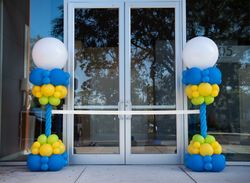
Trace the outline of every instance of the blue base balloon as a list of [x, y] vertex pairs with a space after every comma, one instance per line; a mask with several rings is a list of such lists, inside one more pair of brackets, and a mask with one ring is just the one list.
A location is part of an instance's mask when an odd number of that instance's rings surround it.
[[185, 156], [185, 161], [184, 165], [189, 169], [196, 172], [218, 172], [222, 171], [225, 167], [226, 163], [225, 158], [225, 156], [221, 154], [219, 155], [215, 154], [211, 156], [204, 156], [204, 157], [198, 154], [195, 154], [191, 155], [187, 153]]
[[31, 154], [28, 155], [27, 162], [28, 169], [31, 171], [58, 171], [62, 169], [62, 168], [68, 164], [67, 158], [67, 154], [66, 152], [64, 153], [59, 155], [55, 154], [51, 155], [50, 157], [37, 155]]

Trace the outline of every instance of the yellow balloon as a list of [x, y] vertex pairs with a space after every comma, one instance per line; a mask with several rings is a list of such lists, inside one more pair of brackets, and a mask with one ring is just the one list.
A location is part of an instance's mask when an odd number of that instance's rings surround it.
[[56, 141], [58, 142], [54, 142], [52, 146], [54, 148], [58, 148], [60, 146], [60, 142]]
[[219, 93], [220, 89], [219, 86], [217, 84], [213, 84], [212, 87], [212, 89], [218, 91]]
[[214, 154], [221, 154], [222, 152], [222, 148], [223, 147], [219, 146], [218, 147], [214, 149]]
[[187, 149], [187, 150], [189, 154], [193, 154], [192, 147], [192, 145], [189, 145]]
[[192, 97], [195, 98], [199, 97], [199, 92], [198, 91], [194, 91], [192, 94]]
[[206, 155], [211, 156], [213, 153], [213, 149], [211, 145], [207, 143], [205, 143], [201, 145], [200, 148], [200, 154], [203, 156], [208, 156]]
[[219, 141], [213, 141], [215, 142], [211, 143], [211, 145], [213, 148], [214, 149], [218, 147], [219, 146], [221, 145], [217, 142]]
[[36, 98], [40, 98], [42, 96], [41, 91], [41, 87], [39, 86], [33, 86], [32, 91], [33, 96], [38, 97]]
[[48, 97], [53, 95], [55, 91], [55, 87], [51, 84], [46, 84], [41, 87], [41, 92], [44, 96]]
[[66, 97], [67, 93], [67, 88], [65, 86], [61, 85], [57, 86], [56, 87], [56, 91], [60, 92], [60, 97], [59, 98], [61, 99]]
[[211, 94], [212, 90], [212, 86], [208, 83], [201, 83], [198, 88], [199, 94], [202, 96], [209, 96]]
[[196, 85], [192, 85], [191, 88], [192, 91], [197, 91], [198, 90], [198, 86]]
[[192, 92], [191, 85], [189, 85], [185, 88], [185, 92], [189, 99], [190, 98], [191, 100], [192, 96]]
[[198, 142], [194, 142], [193, 145], [193, 147], [198, 148], [200, 148], [200, 143]]
[[33, 93], [40, 92], [41, 89], [40, 86], [33, 86], [32, 91], [33, 96], [35, 94]]
[[43, 156], [51, 156], [51, 155], [53, 151], [52, 146], [49, 144], [43, 144], [40, 148], [40, 155]]
[[62, 142], [59, 147], [60, 151], [60, 155], [61, 154], [65, 152], [65, 146]]
[[54, 92], [54, 97], [59, 98], [61, 97], [61, 92], [57, 91]]
[[37, 148], [41, 147], [40, 146], [40, 143], [36, 141], [36, 143], [35, 141], [32, 145], [32, 147]]
[[215, 91], [212, 91], [211, 95], [214, 97], [217, 97], [219, 93], [217, 90], [213, 90]]
[[61, 154], [60, 149], [61, 148], [54, 148], [53, 151], [54, 154]]
[[32, 148], [31, 151], [32, 154], [39, 154], [39, 148]]

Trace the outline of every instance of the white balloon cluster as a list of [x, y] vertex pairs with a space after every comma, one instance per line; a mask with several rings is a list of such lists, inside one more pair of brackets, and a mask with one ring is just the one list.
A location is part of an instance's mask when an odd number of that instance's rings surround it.
[[50, 70], [56, 68], [62, 69], [65, 65], [67, 61], [68, 55], [67, 50], [63, 42], [55, 38], [49, 37], [41, 39], [34, 45], [32, 53], [32, 57], [36, 66], [40, 68]]
[[217, 45], [210, 39], [209, 38], [200, 36], [201, 37], [196, 37], [188, 41], [185, 46], [183, 50], [183, 61], [187, 68], [197, 67], [201, 69], [206, 69], [206, 68], [214, 66], [218, 58], [219, 53]]

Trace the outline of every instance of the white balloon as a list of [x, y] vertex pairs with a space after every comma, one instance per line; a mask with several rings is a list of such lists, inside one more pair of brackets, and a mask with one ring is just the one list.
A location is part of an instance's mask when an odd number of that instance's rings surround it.
[[40, 40], [36, 42], [33, 48], [32, 53], [32, 57], [34, 62], [37, 67], [50, 70], [56, 68], [60, 68], [60, 69], [64, 67], [67, 61], [68, 55], [67, 50], [63, 42], [62, 42], [58, 39], [50, 37], [48, 37], [46, 38], [40, 39]]
[[214, 66], [218, 58], [219, 54], [218, 48], [214, 41], [206, 37], [195, 37], [187, 42], [183, 50], [183, 54], [182, 56], [184, 64], [189, 68], [193, 67], [197, 67], [201, 69], [206, 69], [206, 68]]

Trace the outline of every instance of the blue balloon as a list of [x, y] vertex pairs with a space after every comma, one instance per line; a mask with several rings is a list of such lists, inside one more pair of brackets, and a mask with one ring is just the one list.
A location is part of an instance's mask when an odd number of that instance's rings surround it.
[[41, 162], [42, 164], [47, 163], [48, 163], [49, 159], [50, 158], [46, 156], [42, 156], [44, 157], [41, 157]]
[[188, 153], [186, 153], [184, 159], [184, 165], [188, 168], [190, 169], [188, 161], [191, 155]]
[[197, 85], [197, 84], [201, 83], [202, 80], [201, 71], [199, 68], [194, 67], [192, 68], [191, 68], [183, 72], [183, 77], [182, 82], [187, 85], [188, 84], [193, 84]]
[[70, 76], [69, 73], [62, 71], [64, 70], [58, 69], [54, 69], [50, 71], [50, 80], [51, 84], [56, 85], [62, 85], [67, 86], [69, 84], [69, 80]]
[[211, 162], [212, 158], [213, 157], [206, 155], [208, 156], [204, 156], [203, 159], [203, 161], [206, 163]]
[[222, 75], [220, 70], [216, 67], [212, 67], [210, 68], [209, 69], [209, 83], [212, 84], [221, 84], [222, 80], [221, 77], [222, 79]]
[[196, 171], [199, 172], [204, 171], [204, 165], [202, 156], [197, 154], [193, 154], [195, 155], [190, 155], [188, 158], [187, 163], [187, 167], [191, 169], [192, 171]]
[[49, 159], [48, 166], [50, 171], [58, 171], [62, 169], [63, 168], [65, 164], [65, 160], [63, 156], [61, 155], [53, 154], [55, 155], [52, 155]]
[[213, 166], [212, 165], [211, 163], [205, 163], [204, 165], [204, 169], [207, 171], [211, 171]]
[[211, 170], [215, 172], [219, 172], [222, 171], [225, 167], [226, 165], [225, 156], [221, 154], [219, 155], [215, 155], [217, 154], [213, 155], [212, 156], [212, 163], [213, 169]]
[[198, 69], [200, 68], [193, 67], [193, 68], [188, 69], [184, 71], [183, 70], [182, 77], [183, 75], [182, 80], [183, 84], [187, 85], [190, 84], [197, 85], [201, 83], [202, 82], [206, 82], [212, 84], [221, 84], [221, 78], [222, 76], [220, 70], [216, 67], [212, 67], [202, 70]]
[[48, 164], [46, 163], [41, 165], [41, 170], [43, 171], [47, 171], [48, 169]]
[[38, 155], [29, 154], [27, 158], [27, 165], [29, 170], [34, 171], [40, 171], [41, 169], [41, 157], [42, 156]]
[[43, 84], [43, 74], [45, 70], [40, 68], [35, 68], [37, 69], [33, 69], [30, 74], [30, 78], [29, 79], [32, 84], [40, 86]]

